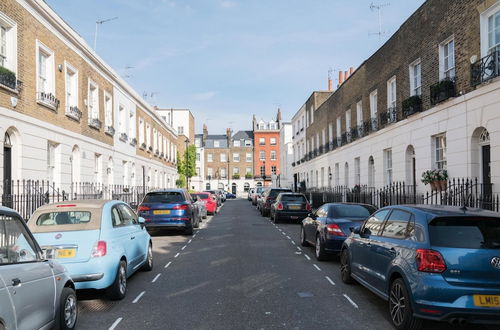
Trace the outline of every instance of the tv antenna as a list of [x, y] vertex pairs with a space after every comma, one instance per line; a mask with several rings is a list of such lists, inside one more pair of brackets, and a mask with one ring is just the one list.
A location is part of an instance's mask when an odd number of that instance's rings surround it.
[[134, 67], [132, 66], [125, 66], [124, 69], [124, 78], [131, 78], [132, 76], [129, 71], [130, 69], [134, 69]]
[[372, 2], [369, 7], [371, 11], [373, 11], [377, 10], [378, 14], [379, 31], [374, 33], [368, 33], [371, 35], [378, 35], [380, 41], [382, 38], [382, 36], [386, 34], [386, 33], [387, 32], [382, 30], [382, 26], [381, 9], [385, 7], [390, 6], [390, 3], [379, 4], [375, 4]]

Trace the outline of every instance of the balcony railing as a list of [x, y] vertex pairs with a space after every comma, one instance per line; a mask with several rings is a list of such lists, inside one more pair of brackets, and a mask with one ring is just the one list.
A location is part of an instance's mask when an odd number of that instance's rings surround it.
[[152, 152], [153, 151], [153, 147], [151, 146], [148, 147], [148, 152]]
[[126, 133], [121, 133], [119, 139], [124, 142], [126, 142], [128, 139], [128, 137]]
[[140, 149], [145, 150], [146, 150], [147, 147], [145, 143], [141, 143], [140, 148]]
[[68, 106], [70, 107], [66, 107], [66, 111], [65, 112], [66, 116], [73, 119], [79, 122], [82, 116], [82, 113], [77, 106]]
[[474, 87], [480, 84], [496, 77], [500, 75], [500, 51], [494, 51], [481, 59], [477, 62], [471, 65], [471, 85]]
[[350, 130], [349, 135], [350, 133], [351, 142], [356, 140], [357, 138], [358, 140], [358, 131], [357, 127], [352, 127]]
[[159, 150], [155, 150], [155, 154], [154, 152], [155, 156], [157, 156], [157, 158], [160, 154]]
[[2, 67], [0, 67], [0, 85], [2, 85], [12, 90], [17, 90], [18, 84], [15, 73]]
[[164, 156], [165, 156], [163, 152], [160, 153], [160, 158], [164, 158]]
[[102, 126], [102, 122], [97, 118], [89, 118], [89, 122], [88, 125], [93, 128], [99, 130], [100, 130]]
[[454, 79], [444, 79], [435, 84], [430, 86], [430, 100], [432, 105], [434, 105], [456, 96], [456, 84]]
[[60, 101], [51, 93], [42, 92], [38, 92], [37, 95], [37, 102], [38, 102], [47, 107], [55, 111], [59, 107]]
[[422, 100], [420, 96], [419, 95], [415, 95], [405, 99], [402, 103], [402, 108], [403, 118], [406, 118], [414, 114], [422, 111]]
[[106, 134], [110, 136], [114, 136], [115, 132], [115, 130], [113, 126], [105, 126], [105, 134]]
[[374, 132], [378, 130], [379, 122], [377, 117], [374, 117], [370, 118], [370, 128], [371, 132]]
[[397, 116], [397, 108], [395, 107], [390, 107], [385, 111], [379, 114], [379, 120], [380, 128], [382, 128], [390, 124], [397, 122], [398, 117]]
[[137, 139], [136, 138], [132, 138], [130, 141], [130, 145], [135, 147], [137, 144]]

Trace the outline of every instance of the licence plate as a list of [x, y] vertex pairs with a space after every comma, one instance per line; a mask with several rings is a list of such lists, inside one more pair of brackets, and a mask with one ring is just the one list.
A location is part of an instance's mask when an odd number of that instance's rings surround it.
[[153, 214], [158, 215], [163, 215], [170, 214], [170, 210], [155, 210], [154, 209]]
[[58, 249], [56, 254], [56, 258], [60, 259], [63, 258], [71, 258], [75, 257], [75, 249]]
[[475, 295], [473, 296], [474, 304], [475, 306], [484, 307], [500, 307], [500, 295]]
[[299, 205], [289, 205], [289, 209], [294, 210], [300, 210], [301, 208], [301, 206]]

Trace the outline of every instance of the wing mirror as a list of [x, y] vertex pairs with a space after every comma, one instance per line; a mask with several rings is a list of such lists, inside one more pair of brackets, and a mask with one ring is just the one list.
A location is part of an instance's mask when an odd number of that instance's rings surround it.
[[144, 218], [142, 217], [138, 217], [138, 222], [142, 229], [143, 228], [145, 227], [145, 222], [146, 222]]
[[357, 234], [359, 235], [360, 233], [361, 227], [359, 226], [355, 226], [357, 227], [351, 227], [349, 228], [352, 233]]

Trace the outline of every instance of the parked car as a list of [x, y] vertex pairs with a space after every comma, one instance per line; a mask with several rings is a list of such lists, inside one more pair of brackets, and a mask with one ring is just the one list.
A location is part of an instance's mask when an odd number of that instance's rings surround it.
[[396, 329], [416, 329], [420, 327], [422, 319], [447, 321], [456, 326], [468, 323], [500, 323], [500, 214], [485, 210], [443, 206], [416, 205], [418, 206], [392, 206], [381, 209], [366, 220], [362, 226], [354, 229], [353, 234], [344, 241], [341, 257], [341, 274], [343, 282], [350, 283], [354, 279], [387, 301], [391, 320]]
[[198, 206], [192, 199], [189, 193], [184, 189], [165, 189], [147, 193], [138, 208], [139, 216], [145, 218], [146, 229], [175, 229], [182, 230], [187, 235], [193, 235], [193, 228], [198, 228], [200, 220]]
[[205, 201], [199, 198], [199, 194], [195, 193], [190, 193], [191, 197], [194, 203], [197, 204], [198, 208], [198, 216], [201, 222], [203, 220], [201, 219], [206, 219], [208, 214], [207, 207], [206, 209]]
[[375, 207], [367, 204], [335, 203], [327, 203], [318, 208], [317, 210], [302, 221], [300, 240], [302, 246], [306, 246], [311, 245], [315, 246], [315, 255], [318, 260], [323, 261], [340, 253], [344, 241], [351, 233], [350, 228], [358, 226], [372, 214], [376, 211]]
[[264, 187], [256, 187], [255, 190], [254, 194], [252, 196], [252, 205], [256, 206], [257, 204], [258, 206], [258, 199], [262, 194], [264, 190]]
[[225, 192], [225, 196], [226, 200], [229, 199], [235, 199], [236, 197], [236, 195], [230, 192]]
[[311, 211], [311, 206], [308, 201], [305, 195], [300, 193], [280, 193], [277, 197], [275, 203], [271, 205], [270, 216], [274, 223], [277, 223], [281, 220], [290, 220], [298, 222], [306, 218]]
[[44, 259], [42, 250], [19, 214], [12, 210], [4, 207], [0, 207], [0, 329], [32, 329], [51, 328], [72, 329], [76, 327], [78, 312], [75, 286], [71, 278], [64, 268], [58, 262]]
[[255, 193], [255, 188], [252, 188], [248, 190], [248, 195], [247, 197], [248, 201], [252, 201], [253, 194]]
[[207, 213], [213, 215], [217, 213], [217, 197], [207, 192], [198, 192], [196, 193], [191, 194], [195, 196], [196, 196], [199, 201], [203, 202]]
[[203, 192], [207, 192], [216, 197], [217, 202], [217, 206], [220, 207], [222, 204], [222, 199], [220, 195], [216, 190], [207, 190]]
[[40, 244], [47, 258], [56, 260], [66, 267], [71, 277], [76, 283], [76, 289], [105, 289], [110, 299], [119, 300], [125, 297], [127, 290], [127, 279], [138, 269], [149, 271], [153, 268], [152, 240], [145, 227], [145, 220], [137, 215], [128, 205], [121, 201], [97, 200], [82, 200], [78, 201], [68, 201], [45, 205], [37, 209], [31, 217], [27, 224]]
[[270, 214], [271, 205], [274, 203], [279, 193], [286, 192], [293, 192], [289, 189], [283, 188], [272, 188], [265, 190], [258, 202], [258, 208], [262, 216], [269, 216]]
[[220, 189], [215, 192], [220, 196], [220, 198], [222, 203], [224, 203], [226, 200], [226, 195], [224, 191], [225, 190]]

